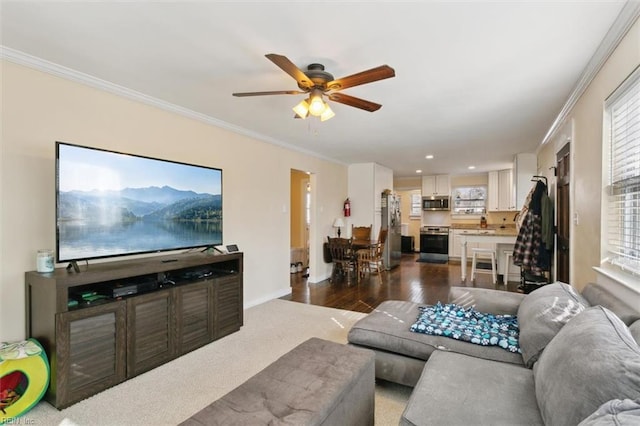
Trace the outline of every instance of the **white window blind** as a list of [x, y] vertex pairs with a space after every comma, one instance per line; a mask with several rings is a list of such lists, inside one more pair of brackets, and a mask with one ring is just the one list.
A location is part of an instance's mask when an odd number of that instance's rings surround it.
[[640, 71], [636, 70], [616, 91], [606, 102], [606, 116], [609, 140], [609, 169], [607, 187], [608, 198], [607, 203], [607, 249], [609, 261], [625, 270], [640, 275]]

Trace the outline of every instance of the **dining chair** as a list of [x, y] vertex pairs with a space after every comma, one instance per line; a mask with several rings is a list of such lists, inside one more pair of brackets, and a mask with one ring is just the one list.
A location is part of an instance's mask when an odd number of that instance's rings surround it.
[[354, 240], [371, 242], [371, 235], [372, 225], [368, 226], [356, 226], [352, 225], [352, 231], [351, 236]]
[[346, 276], [348, 283], [351, 278], [351, 274], [356, 272], [356, 262], [352, 247], [352, 238], [339, 238], [328, 237], [328, 247], [332, 258], [333, 268], [330, 280], [331, 282], [339, 275], [342, 277]]
[[381, 228], [379, 232], [377, 241], [373, 243], [367, 248], [360, 249], [356, 252], [358, 276], [359, 278], [363, 277], [367, 270], [370, 274], [374, 268], [377, 273], [379, 273], [384, 269], [383, 260], [383, 252], [388, 233], [388, 229], [383, 229]]

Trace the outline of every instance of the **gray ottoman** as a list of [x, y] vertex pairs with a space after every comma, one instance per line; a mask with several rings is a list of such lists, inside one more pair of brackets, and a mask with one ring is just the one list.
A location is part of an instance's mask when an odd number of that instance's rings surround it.
[[312, 338], [299, 345], [238, 387], [184, 421], [182, 425], [352, 425], [374, 425], [374, 404], [375, 376], [373, 352], [316, 338]]

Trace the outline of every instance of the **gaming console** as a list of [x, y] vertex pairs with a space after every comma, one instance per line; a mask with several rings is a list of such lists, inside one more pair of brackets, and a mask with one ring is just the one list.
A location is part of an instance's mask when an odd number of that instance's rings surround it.
[[143, 293], [155, 290], [158, 288], [158, 283], [154, 280], [145, 281], [116, 285], [112, 290], [112, 297], [115, 298], [123, 297], [140, 293]]

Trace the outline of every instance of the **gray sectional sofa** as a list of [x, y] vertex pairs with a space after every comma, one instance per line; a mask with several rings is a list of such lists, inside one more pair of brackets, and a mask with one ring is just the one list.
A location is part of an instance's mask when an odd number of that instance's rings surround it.
[[384, 301], [376, 310], [355, 324], [348, 334], [349, 344], [375, 351], [377, 378], [415, 387], [401, 419], [401, 425], [562, 425], [640, 424], [640, 295], [628, 289], [589, 283], [580, 294], [565, 283], [553, 283], [526, 295], [495, 290], [461, 287], [452, 288], [449, 303], [468, 307], [473, 306], [477, 311], [503, 315], [518, 315], [520, 352], [511, 352], [499, 346], [483, 346], [442, 336], [422, 334], [409, 331], [420, 313], [418, 304], [400, 301]]

